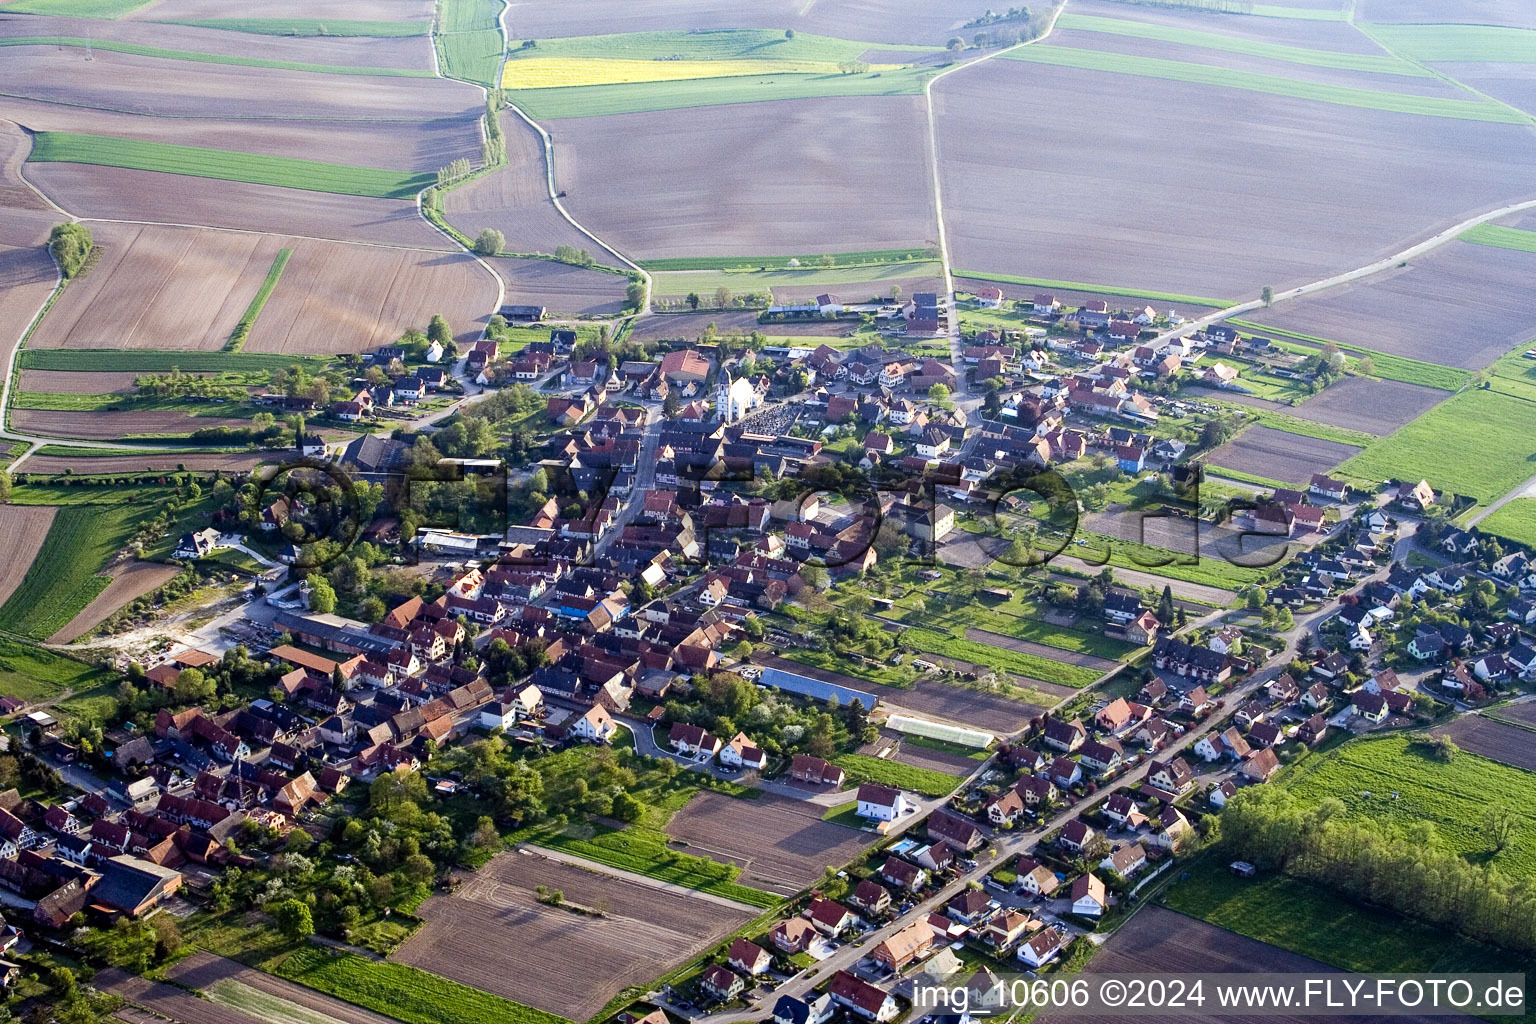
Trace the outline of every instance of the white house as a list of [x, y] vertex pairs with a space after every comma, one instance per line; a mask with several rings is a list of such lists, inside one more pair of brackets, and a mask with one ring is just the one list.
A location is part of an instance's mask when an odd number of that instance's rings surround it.
[[914, 809], [903, 794], [897, 789], [873, 783], [865, 783], [860, 786], [857, 795], [857, 814], [862, 817], [885, 822], [894, 821], [910, 813]]
[[729, 767], [742, 768], [748, 770], [760, 770], [765, 762], [765, 755], [763, 750], [751, 742], [744, 733], [738, 732], [735, 737], [721, 748], [719, 754], [721, 763]]
[[1107, 893], [1103, 882], [1090, 872], [1075, 880], [1071, 889], [1072, 910], [1075, 914], [1091, 917], [1101, 916], [1107, 908]]
[[612, 738], [618, 727], [611, 715], [601, 704], [596, 704], [571, 726], [571, 734], [591, 742], [606, 743]]
[[1032, 968], [1038, 968], [1056, 957], [1063, 947], [1061, 934], [1053, 928], [1044, 928], [1019, 946], [1017, 956], [1019, 960]]
[[511, 730], [519, 718], [519, 706], [514, 702], [493, 702], [481, 707], [479, 714], [479, 726], [488, 729], [502, 728]]

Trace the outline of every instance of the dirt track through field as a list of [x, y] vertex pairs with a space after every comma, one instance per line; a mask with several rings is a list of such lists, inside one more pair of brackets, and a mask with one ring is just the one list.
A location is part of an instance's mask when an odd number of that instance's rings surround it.
[[[641, 984], [743, 924], [752, 915], [682, 893], [668, 891], [519, 852], [503, 852], [474, 874], [461, 875], [462, 885], [451, 895], [433, 897], [418, 911], [427, 923], [390, 958], [577, 1021], [590, 1018], [627, 985]], [[535, 891], [538, 884], [561, 891], [567, 903], [597, 912], [586, 914], [540, 904]]]
[[0, 606], [3, 606], [25, 577], [49, 531], [57, 509], [49, 506], [0, 505]]
[[343, 1024], [398, 1024], [393, 1019], [326, 995], [311, 989], [244, 966], [235, 961], [205, 952], [198, 952], [168, 969], [167, 976], [179, 985], [205, 990], [220, 981], [234, 981], [324, 1015]]
[[[117, 568], [112, 574], [112, 581], [105, 589], [61, 629], [48, 639], [50, 643], [63, 644], [71, 643], [132, 601], [154, 590], [179, 574], [179, 568], [148, 562], [132, 562]], [[29, 463], [29, 470], [36, 469]]]

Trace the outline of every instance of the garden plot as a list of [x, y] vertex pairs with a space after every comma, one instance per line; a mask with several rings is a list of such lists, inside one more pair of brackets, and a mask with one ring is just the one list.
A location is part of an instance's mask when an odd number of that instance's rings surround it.
[[764, 794], [756, 800], [743, 800], [722, 794], [702, 792], [676, 813], [666, 826], [667, 833], [684, 844], [688, 852], [735, 864], [742, 869], [737, 882], [780, 893], [795, 893], [821, 876], [826, 865], [851, 861], [877, 836], [823, 820], [824, 805]]
[[1305, 486], [1314, 473], [1323, 473], [1362, 450], [1358, 447], [1337, 442], [1302, 436], [1264, 426], [1253, 426], [1244, 431], [1236, 438], [1212, 452], [1208, 459], [1209, 465], [1227, 468], [1273, 480]]
[[1396, 381], [1353, 377], [1347, 377], [1336, 382], [1317, 395], [1286, 411], [1296, 417], [1349, 429], [1384, 435], [1411, 421], [1448, 397], [1450, 393], [1439, 389]]

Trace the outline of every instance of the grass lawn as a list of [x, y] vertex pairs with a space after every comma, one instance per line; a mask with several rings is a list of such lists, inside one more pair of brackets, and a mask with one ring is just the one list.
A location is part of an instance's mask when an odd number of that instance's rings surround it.
[[503, 55], [503, 43], [498, 20], [503, 7], [502, 0], [439, 0], [434, 37], [444, 75], [489, 87], [495, 87]]
[[823, 820], [855, 829], [862, 829], [867, 822], [856, 814], [857, 800], [828, 809], [822, 816]]
[[1516, 498], [1497, 509], [1477, 524], [1480, 532], [1501, 537], [1529, 547], [1536, 548], [1536, 498]]
[[[1081, 561], [1088, 571], [1097, 572], [1103, 567], [1106, 549], [1109, 567], [1125, 568], [1168, 578], [1230, 590], [1240, 589], [1257, 582], [1268, 570], [1240, 566], [1219, 558], [1202, 558], [1192, 563], [1184, 562], [1188, 555], [1090, 532], [1079, 527], [1075, 538], [1088, 542], [1084, 546], [1073, 545], [1055, 557], [1071, 568], [1076, 568], [1075, 563]], [[1165, 559], [1172, 559], [1166, 565], [1149, 564]], [[1225, 474], [1226, 470], [1217, 470], [1218, 474]]]
[[[1356, 355], [1371, 355], [1376, 377], [1451, 391], [1455, 391], [1466, 383], [1472, 376], [1469, 371], [1393, 355], [1333, 340], [1275, 328], [1233, 317], [1228, 321], [1231, 325], [1272, 337], [1278, 347], [1304, 354], [1312, 354], [1316, 349], [1332, 343], [1343, 351]], [[1306, 344], [1290, 344], [1280, 339], [1293, 339]]]
[[978, 664], [999, 672], [1012, 673], [1047, 682], [1078, 688], [1091, 684], [1101, 673], [1093, 669], [1070, 665], [1028, 653], [1010, 650], [963, 638], [963, 628], [958, 635], [913, 626], [901, 635], [916, 650]]
[[[329, 363], [328, 359], [310, 356], [260, 353], [208, 352], [138, 350], [53, 349], [24, 349], [18, 354], [17, 369], [30, 369], [77, 371], [135, 371], [145, 373], [167, 373], [177, 368], [188, 373], [226, 373], [265, 374], [275, 370], [300, 366], [312, 373], [319, 372]], [[265, 378], [243, 383], [265, 383]]]
[[837, 266], [866, 266], [878, 264], [932, 260], [933, 250], [922, 248], [782, 256], [718, 257], [688, 257], [666, 258], [639, 261], [641, 266], [649, 271], [756, 270], [770, 267], [788, 269], [790, 260], [798, 260], [804, 269], [820, 267], [825, 257], [832, 256]]
[[252, 57], [165, 49], [110, 40], [52, 36], [14, 37], [0, 40], [0, 46], [51, 46], [87, 48], [131, 54], [153, 58], [290, 70], [304, 72], [348, 75], [434, 78], [431, 70], [347, 65], [326, 65]]
[[1429, 62], [1489, 62], [1536, 63], [1536, 30], [1488, 25], [1434, 24], [1373, 24], [1363, 27], [1364, 32], [1384, 46], [1413, 60]]
[[1431, 77], [1429, 72], [1408, 61], [1385, 55], [1336, 52], [1269, 43], [1211, 32], [1131, 20], [1063, 13], [1057, 21], [1057, 28], [1113, 34], [1237, 53], [1305, 65], [1346, 70], [1416, 77]]
[[1049, 45], [1023, 47], [1003, 53], [1002, 58], [1073, 68], [1185, 82], [1398, 113], [1502, 123], [1529, 124], [1532, 117], [1492, 100], [1466, 100], [1414, 95], [1334, 85], [1166, 59]]
[[924, 82], [934, 69], [911, 66], [899, 70], [853, 74], [768, 74], [612, 85], [594, 85], [557, 88], [507, 90], [508, 99], [526, 111], [531, 117], [552, 119], [689, 108], [702, 106], [838, 96], [909, 95], [921, 93]]
[[340, 194], [406, 199], [435, 182], [435, 175], [343, 165], [281, 157], [70, 132], [38, 132], [29, 160], [33, 162], [62, 162], [119, 167]]
[[[1405, 830], [1421, 822], [1431, 822], [1446, 845], [1474, 862], [1490, 863], [1512, 876], [1536, 876], [1536, 774], [1464, 751], [1451, 762], [1441, 762], [1410, 746], [1406, 736], [1348, 742], [1327, 753], [1308, 758], [1276, 781], [1311, 805], [1329, 796], [1344, 801], [1347, 818], [1384, 823], [1390, 828]], [[1502, 804], [1514, 808], [1519, 820], [1506, 848], [1493, 852], [1482, 820], [1486, 809]]]
[[1465, 495], [1485, 504], [1507, 493], [1517, 484], [1536, 473], [1536, 458], [1531, 451], [1531, 438], [1536, 435], [1536, 402], [1491, 390], [1476, 389], [1457, 394], [1341, 464], [1337, 473], [1369, 485], [1391, 478], [1428, 480], [1435, 489]]
[[990, 749], [970, 747], [912, 733], [902, 733], [902, 743], [939, 751], [978, 761], [985, 761], [991, 754]]
[[565, 1018], [487, 993], [410, 966], [368, 959], [354, 954], [339, 954], [323, 948], [307, 947], [291, 952], [276, 963], [271, 973], [410, 1024], [442, 1024], [445, 1020], [461, 1024], [569, 1024]]
[[874, 666], [829, 650], [797, 648], [778, 652], [781, 657], [810, 666], [886, 686], [902, 687], [910, 683], [910, 675], [890, 666]]
[[[1470, 229], [1458, 236], [1458, 240], [1484, 245], [1526, 252], [1536, 253], [1536, 231], [1505, 227], [1492, 224], [1482, 224]], [[1536, 37], [1536, 31], [1531, 34]]]
[[[942, 276], [941, 264], [935, 261], [904, 261], [863, 267], [734, 271], [699, 271], [659, 272], [654, 275], [655, 294], [663, 296], [685, 295], [691, 292], [710, 297], [721, 286], [739, 294], [788, 285], [801, 286], [841, 285], [874, 282], [871, 294], [884, 298], [888, 292], [889, 283], [897, 283], [912, 278], [932, 278]], [[846, 301], [860, 301], [867, 296], [847, 295]]]
[[1459, 937], [1445, 929], [1423, 925], [1388, 912], [1355, 904], [1330, 891], [1274, 873], [1247, 881], [1233, 876], [1218, 857], [1203, 857], [1188, 868], [1188, 876], [1167, 890], [1162, 899], [1169, 908], [1253, 938], [1347, 970], [1359, 972], [1388, 972], [1529, 971], [1531, 964], [1517, 955]]
[[1227, 300], [1089, 283], [1024, 277], [990, 273], [980, 271], [955, 269], [953, 273], [955, 277], [1052, 289], [1092, 292], [1158, 301], [1190, 304], [1219, 308], [1223, 308], [1232, 304]]
[[0, 693], [30, 701], [50, 700], [68, 690], [83, 691], [110, 681], [108, 674], [82, 662], [36, 647], [0, 637]]
[[166, 23], [276, 36], [397, 37], [424, 35], [431, 31], [428, 22], [404, 22], [353, 20], [288, 18], [280, 19], [256, 18], [229, 18], [225, 19], [203, 19], [173, 20]]
[[873, 782], [929, 796], [940, 796], [951, 793], [961, 782], [964, 777], [860, 754], [833, 755], [831, 761], [845, 770], [851, 782]]
[[962, 637], [967, 628], [977, 628], [1038, 643], [1070, 652], [1117, 660], [1137, 650], [1134, 645], [1105, 636], [1101, 630], [1079, 630], [1046, 622], [1041, 608], [1018, 593], [1007, 601], [984, 598], [955, 605], [940, 598], [947, 591], [933, 590], [926, 595], [924, 609], [920, 613], [899, 602], [885, 617], [933, 629], [942, 628]]

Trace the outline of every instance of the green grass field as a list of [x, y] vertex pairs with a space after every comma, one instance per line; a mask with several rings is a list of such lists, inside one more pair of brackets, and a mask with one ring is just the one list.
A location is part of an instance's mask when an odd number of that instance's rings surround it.
[[401, 22], [354, 20], [229, 18], [217, 19], [170, 20], [165, 23], [275, 36], [398, 37], [426, 35], [431, 31], [428, 22]]
[[1445, 929], [1420, 924], [1384, 910], [1357, 905], [1327, 890], [1274, 873], [1250, 880], [1237, 879], [1216, 856], [1201, 858], [1187, 868], [1188, 876], [1170, 888], [1162, 898], [1169, 908], [1263, 942], [1356, 972], [1388, 972], [1529, 971], [1530, 962], [1500, 949], [1461, 938]]
[[497, 86], [503, 53], [503, 41], [498, 20], [503, 7], [503, 0], [439, 0], [434, 39], [444, 75], [492, 88]]
[[838, 267], [859, 266], [933, 260], [933, 250], [925, 248], [882, 250], [786, 256], [726, 257], [689, 257], [665, 258], [639, 261], [641, 266], [649, 271], [666, 272], [728, 270], [756, 271], [766, 267], [788, 269], [789, 260], [798, 260], [804, 268], [818, 268], [826, 255], [831, 255]]
[[30, 162], [64, 162], [128, 168], [348, 195], [406, 199], [435, 182], [435, 175], [359, 167], [232, 151], [65, 132], [37, 132]]
[[1302, 81], [1280, 76], [1213, 67], [1201, 64], [1050, 45], [1022, 47], [1002, 54], [1002, 58], [1087, 70], [1177, 81], [1405, 114], [1513, 124], [1531, 124], [1532, 117], [1492, 100], [1468, 100], [1420, 96]]
[[1256, 16], [1302, 20], [1344, 21], [1348, 18], [1343, 11], [1335, 9], [1291, 7], [1276, 4], [1254, 3], [1251, 13]]
[[1482, 224], [1470, 229], [1458, 236], [1460, 240], [1477, 244], [1491, 246], [1525, 252], [1536, 253], [1536, 231], [1497, 226], [1492, 224]]
[[1304, 419], [1299, 417], [1267, 409], [1250, 408], [1244, 411], [1257, 412], [1260, 423], [1289, 433], [1363, 447], [1373, 443], [1379, 437], [1370, 433]]
[[30, 701], [50, 700], [69, 690], [84, 690], [111, 680], [108, 673], [72, 659], [43, 649], [0, 637], [0, 693]]
[[21, 409], [63, 411], [96, 411], [116, 409], [140, 411], [163, 410], [182, 412], [194, 417], [201, 415], [228, 417], [248, 416], [257, 411], [254, 406], [243, 403], [189, 403], [185, 398], [173, 397], [140, 398], [130, 394], [101, 394], [18, 392], [13, 394], [10, 408]]
[[954, 277], [1051, 289], [1098, 293], [1144, 299], [1151, 301], [1178, 303], [1203, 306], [1215, 309], [1224, 308], [1233, 304], [1228, 300], [1089, 283], [1024, 277], [991, 273], [981, 271], [954, 269]]
[[[1283, 348], [1309, 355], [1316, 349], [1331, 344], [1352, 355], [1370, 355], [1375, 367], [1375, 377], [1450, 391], [1458, 390], [1472, 377], [1471, 373], [1465, 370], [1389, 354], [1334, 340], [1266, 326], [1249, 320], [1231, 318], [1226, 322], [1242, 329], [1270, 336]], [[1284, 339], [1306, 343], [1302, 345], [1287, 344]]]
[[288, 954], [275, 964], [271, 971], [278, 976], [378, 1012], [408, 1024], [441, 1024], [447, 1020], [460, 1024], [571, 1024], [565, 1018], [493, 995], [407, 965], [372, 960], [353, 954], [339, 954], [323, 948], [307, 947]]
[[1225, 51], [1304, 65], [1346, 70], [1415, 77], [1431, 77], [1429, 72], [1408, 61], [1389, 55], [1336, 52], [1269, 43], [1216, 33], [1118, 18], [1099, 17], [1063, 13], [1056, 22], [1057, 28], [1112, 34]]
[[327, 65], [249, 57], [165, 49], [115, 41], [75, 37], [39, 36], [0, 39], [0, 46], [65, 46], [117, 52], [148, 57], [218, 64], [280, 69], [314, 73], [401, 77], [434, 77], [429, 69], [364, 67], [345, 65]]
[[1491, 62], [1536, 63], [1536, 30], [1521, 28], [1466, 24], [1371, 24], [1363, 30], [1387, 48], [1413, 60], [1429, 62]]
[[6, 14], [26, 14], [97, 19], [116, 19], [145, 6], [151, 0], [18, 0], [4, 6]]
[[943, 598], [947, 591], [936, 588], [924, 592], [925, 605], [920, 613], [904, 601], [899, 601], [881, 617], [933, 629], [944, 629], [961, 636], [967, 628], [972, 627], [1041, 644], [1068, 652], [1090, 655], [1113, 661], [1124, 657], [1136, 649], [1133, 645], [1106, 637], [1100, 629], [1081, 630], [1055, 625], [1045, 620], [1042, 608], [1018, 593], [1005, 602], [991, 598], [954, 604]]
[[928, 796], [945, 796], [959, 785], [963, 777], [856, 753], [832, 756], [832, 762], [844, 769], [851, 782], [873, 782]]
[[1337, 472], [1368, 485], [1392, 478], [1429, 481], [1434, 488], [1468, 496], [1485, 505], [1536, 473], [1532, 439], [1536, 434], [1536, 402], [1491, 390], [1477, 389], [1463, 392], [1441, 403], [1340, 465]]
[[[1348, 819], [1382, 823], [1389, 828], [1404, 831], [1422, 822], [1431, 822], [1446, 845], [1472, 861], [1494, 864], [1510, 876], [1531, 878], [1536, 874], [1536, 774], [1464, 751], [1447, 764], [1412, 746], [1405, 735], [1349, 742], [1324, 754], [1306, 759], [1275, 782], [1296, 794], [1308, 806], [1333, 796], [1344, 802]], [[1519, 821], [1504, 849], [1494, 853], [1483, 822], [1485, 810], [1503, 804], [1515, 810]]]
[[724, 286], [734, 293], [742, 294], [789, 285], [802, 287], [871, 284], [870, 296], [847, 294], [842, 297], [849, 301], [858, 301], [876, 295], [885, 297], [891, 284], [900, 284], [911, 279], [941, 277], [941, 265], [935, 261], [904, 261], [865, 267], [819, 269], [728, 271], [691, 271], [659, 272], [654, 274], [654, 292], [661, 296], [681, 296], [692, 292], [711, 298], [718, 287]]
[[1030, 653], [1011, 650], [964, 638], [960, 635], [914, 626], [901, 634], [913, 649], [985, 666], [995, 671], [1011, 673], [1046, 682], [1077, 688], [1091, 684], [1101, 673], [1093, 669], [1070, 665]]
[[25, 349], [18, 354], [17, 369], [80, 371], [136, 371], [144, 373], [167, 373], [177, 368], [190, 373], [262, 373], [299, 366], [313, 373], [323, 369], [329, 360], [319, 357], [261, 353], [202, 352], [157, 350]]
[[691, 108], [705, 106], [842, 96], [913, 95], [922, 92], [924, 82], [934, 69], [914, 66], [895, 71], [854, 74], [780, 74], [624, 84], [513, 90], [505, 90], [509, 99], [533, 117], [553, 119]]
[[277, 253], [271, 266], [260, 287], [232, 332], [226, 344], [226, 351], [236, 352], [240, 350], [276, 285], [292, 254], [292, 248], [283, 248]]
[[48, 535], [24, 578], [0, 611], [0, 629], [36, 640], [45, 640], [64, 626], [111, 582], [109, 577], [100, 574], [104, 565], [157, 510], [154, 502], [135, 502], [133, 493], [123, 491], [116, 504], [77, 504], [58, 509]]
[[1501, 537], [1531, 548], [1536, 548], [1536, 498], [1516, 498], [1497, 509], [1478, 523], [1477, 527], [1480, 532]]

